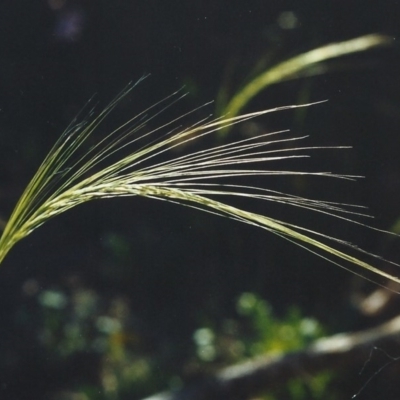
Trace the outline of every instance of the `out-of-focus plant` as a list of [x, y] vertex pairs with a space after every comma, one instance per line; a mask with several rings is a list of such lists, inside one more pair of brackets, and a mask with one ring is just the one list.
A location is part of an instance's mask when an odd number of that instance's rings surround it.
[[[160, 375], [159, 368], [162, 363], [157, 353], [146, 348], [146, 339], [134, 323], [134, 317], [127, 301], [120, 297], [106, 299], [94, 290], [82, 286], [74, 288], [45, 288], [33, 296], [36, 301], [34, 319], [26, 317], [20, 321], [23, 330], [34, 330], [36, 334], [33, 339], [41, 354], [41, 360], [35, 360], [41, 368], [60, 368], [59, 373], [63, 374], [69, 390], [86, 399], [95, 400], [108, 400], [115, 399], [132, 392], [144, 395], [154, 390], [165, 388], [173, 377], [167, 373]], [[53, 393], [53, 399], [64, 399], [62, 392]], [[72, 376], [68, 377], [68, 365], [75, 365]]]
[[[279, 63], [259, 73], [239, 89], [231, 97], [226, 93], [226, 89], [222, 87], [218, 96], [217, 109], [217, 114], [232, 117], [237, 116], [243, 109], [257, 94], [271, 86], [284, 81], [317, 74], [326, 73], [326, 69], [322, 68], [323, 62], [350, 54], [369, 50], [373, 48], [389, 45], [393, 43], [393, 39], [385, 35], [371, 34], [349, 40], [322, 46], [301, 54]], [[229, 129], [229, 125], [221, 131], [226, 133]]]
[[[146, 344], [147, 338], [135, 326], [135, 318], [127, 301], [120, 297], [104, 299], [95, 291], [81, 285], [70, 288], [45, 288], [31, 296], [35, 301], [34, 314], [22, 324], [26, 330], [34, 330], [37, 334], [32, 337], [42, 356], [42, 360], [35, 360], [43, 368], [60, 368], [59, 372], [68, 371], [68, 365], [75, 363], [73, 375], [68, 378], [64, 372], [65, 387], [78, 398], [90, 400], [109, 400], [129, 397], [134, 393], [138, 398], [166, 388], [176, 389], [182, 386], [186, 380], [207, 372], [214, 373], [222, 367], [263, 355], [280, 354], [301, 349], [327, 333], [317, 320], [304, 316], [297, 307], [290, 307], [282, 317], [277, 317], [268, 303], [254, 293], [244, 293], [237, 299], [236, 314], [232, 318], [219, 321], [210, 320], [209, 324], [198, 328], [193, 334], [194, 352], [179, 360], [166, 360], [162, 354]], [[273, 400], [289, 396], [292, 400], [321, 399], [330, 399], [328, 388], [334, 374], [323, 372], [315, 376], [291, 380], [281, 388], [262, 396], [266, 400]], [[63, 392], [56, 392], [51, 396], [56, 400], [65, 398]], [[172, 362], [175, 368], [162, 368]], [[26, 286], [33, 285], [38, 289], [37, 283], [28, 282]], [[82, 360], [77, 365], [75, 360]]]
[[[291, 307], [284, 316], [279, 318], [275, 316], [271, 306], [257, 295], [253, 293], [242, 293], [237, 302], [237, 318], [225, 321], [217, 328], [209, 327], [201, 327], [192, 335], [196, 346], [197, 355], [201, 368], [208, 369], [213, 366], [230, 365], [251, 357], [273, 354], [282, 354], [304, 348], [317, 339], [326, 335], [326, 331], [316, 319], [303, 316], [298, 307]], [[262, 398], [269, 400], [288, 397], [294, 400], [319, 399], [331, 399], [328, 386], [334, 374], [327, 372], [322, 372], [316, 376], [292, 380], [284, 387], [272, 393], [265, 394]]]
[[252, 293], [244, 293], [240, 297], [237, 303], [237, 310], [239, 314], [244, 316], [250, 320], [254, 336], [253, 342], [248, 350], [251, 356], [267, 352], [283, 352], [295, 350], [303, 348], [311, 343], [311, 342], [325, 334], [324, 329], [315, 319], [303, 317], [300, 311], [297, 307], [291, 307], [283, 319], [279, 319], [274, 316], [271, 306], [264, 300]]

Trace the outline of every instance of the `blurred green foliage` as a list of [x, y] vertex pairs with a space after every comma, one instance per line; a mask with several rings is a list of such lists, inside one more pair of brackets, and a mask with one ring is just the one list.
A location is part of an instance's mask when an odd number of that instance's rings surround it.
[[[268, 303], [255, 293], [244, 293], [237, 299], [235, 317], [218, 321], [212, 321], [194, 331], [192, 352], [173, 369], [167, 367], [175, 361], [165, 359], [165, 354], [146, 344], [146, 337], [137, 326], [128, 301], [120, 297], [103, 299], [93, 290], [77, 285], [75, 287], [37, 290], [33, 296], [35, 300], [37, 341], [49, 369], [54, 365], [67, 365], [78, 358], [93, 360], [76, 365], [74, 373], [82, 376], [81, 380], [69, 385], [68, 392], [55, 392], [52, 399], [110, 400], [140, 398], [168, 387], [172, 390], [180, 388], [194, 378], [213, 373], [224, 367], [261, 355], [283, 353], [301, 349], [327, 333], [316, 319], [303, 316], [298, 307], [290, 307], [282, 317], [277, 317]], [[322, 373], [317, 376], [292, 380], [284, 388], [262, 396], [266, 400], [288, 398], [295, 400], [316, 399], [330, 399], [328, 390], [332, 373]], [[28, 328], [28, 323], [21, 321], [22, 325]], [[35, 284], [30, 281], [31, 289]]]
[[[237, 318], [223, 321], [220, 327], [216, 329], [205, 327], [196, 330], [193, 336], [196, 346], [197, 356], [201, 363], [220, 365], [230, 365], [255, 356], [281, 354], [293, 351], [303, 349], [315, 340], [325, 335], [326, 331], [318, 321], [313, 318], [305, 317], [297, 306], [290, 307], [282, 317], [277, 317], [269, 303], [256, 294], [247, 292], [242, 294], [237, 301]], [[283, 388], [262, 396], [264, 400], [290, 399], [294, 400], [319, 399], [327, 399], [332, 398], [330, 384], [333, 376], [332, 372], [322, 372], [316, 376], [305, 376], [300, 379], [291, 380]]]

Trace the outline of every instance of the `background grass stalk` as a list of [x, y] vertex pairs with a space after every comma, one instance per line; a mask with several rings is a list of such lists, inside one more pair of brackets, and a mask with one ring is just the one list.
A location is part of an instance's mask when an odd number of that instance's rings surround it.
[[329, 44], [298, 55], [282, 62], [266, 70], [255, 77], [236, 93], [224, 108], [221, 114], [231, 117], [238, 115], [245, 106], [258, 94], [269, 86], [290, 79], [296, 78], [303, 72], [314, 65], [330, 59], [341, 57], [346, 55], [369, 50], [376, 47], [392, 45], [393, 39], [384, 35], [374, 34], [370, 34], [342, 42]]

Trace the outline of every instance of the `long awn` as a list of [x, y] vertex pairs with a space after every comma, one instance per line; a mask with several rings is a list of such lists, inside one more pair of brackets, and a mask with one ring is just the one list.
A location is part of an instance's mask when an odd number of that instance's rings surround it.
[[[243, 177], [277, 175], [310, 175], [343, 179], [353, 179], [357, 177], [326, 172], [306, 172], [291, 170], [270, 170], [264, 167], [268, 162], [308, 157], [307, 151], [328, 148], [324, 147], [303, 147], [296, 144], [306, 136], [290, 137], [286, 131], [268, 133], [183, 153], [176, 152], [179, 146], [191, 147], [192, 141], [196, 143], [219, 130], [265, 114], [292, 108], [305, 107], [311, 104], [276, 108], [232, 117], [214, 119], [206, 118], [187, 128], [179, 126], [185, 115], [163, 124], [159, 128], [145, 131], [149, 122], [184, 96], [180, 92], [176, 92], [140, 113], [96, 142], [93, 134], [109, 114], [137, 84], [129, 84], [107, 108], [96, 116], [92, 112], [81, 122], [73, 121], [53, 147], [24, 191], [4, 229], [0, 242], [0, 264], [15, 244], [48, 220], [82, 203], [95, 199], [126, 196], [141, 196], [173, 202], [223, 216], [262, 228], [294, 243], [342, 267], [362, 276], [369, 272], [399, 283], [399, 278], [363, 260], [370, 257], [395, 265], [342, 240], [296, 225], [229, 205], [216, 199], [220, 197], [241, 197], [273, 202], [321, 213], [363, 225], [351, 217], [364, 214], [359, 206], [305, 198], [262, 187], [242, 183]], [[354, 271], [351, 266], [362, 267]], [[275, 147], [284, 144], [284, 149]], [[241, 182], [232, 182], [237, 177]]]

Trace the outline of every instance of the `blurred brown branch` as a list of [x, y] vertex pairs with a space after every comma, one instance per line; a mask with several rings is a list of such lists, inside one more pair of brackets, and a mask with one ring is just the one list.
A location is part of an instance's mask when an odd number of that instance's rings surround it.
[[175, 392], [165, 392], [153, 395], [143, 400], [219, 400], [223, 399], [236, 400], [247, 399], [262, 392], [285, 384], [288, 380], [318, 373], [324, 370], [336, 370], [340, 368], [361, 367], [368, 358], [373, 347], [385, 347], [386, 352], [400, 345], [400, 316], [397, 317], [377, 327], [354, 333], [345, 333], [318, 340], [309, 347], [303, 350], [286, 354], [260, 357], [243, 363], [225, 368], [214, 376], [196, 385], [187, 387]]

